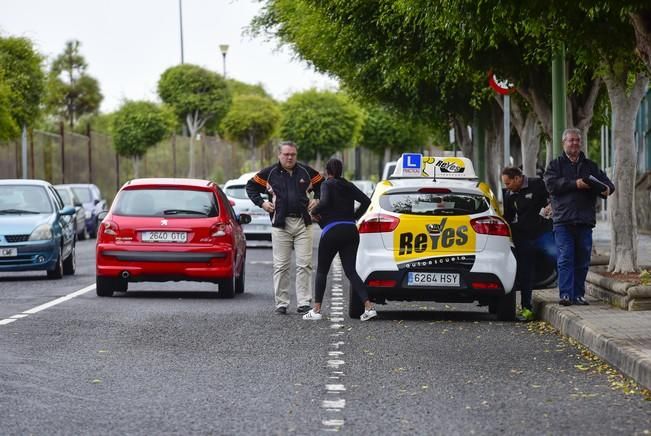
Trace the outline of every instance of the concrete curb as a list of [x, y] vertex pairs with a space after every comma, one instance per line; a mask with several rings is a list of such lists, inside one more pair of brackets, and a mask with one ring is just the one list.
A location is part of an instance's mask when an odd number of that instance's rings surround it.
[[651, 390], [651, 357], [631, 339], [609, 334], [593, 322], [583, 319], [578, 311], [574, 311], [571, 307], [563, 307], [558, 305], [557, 297], [550, 298], [559, 291], [534, 292], [534, 308], [537, 318], [548, 322], [565, 335], [573, 338], [588, 348], [596, 355], [639, 383], [643, 387]]

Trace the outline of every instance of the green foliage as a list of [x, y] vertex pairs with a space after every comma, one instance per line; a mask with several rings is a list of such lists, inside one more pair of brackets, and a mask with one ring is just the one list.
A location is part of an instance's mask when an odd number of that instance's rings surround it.
[[140, 157], [144, 155], [148, 148], [159, 142], [171, 131], [171, 121], [169, 116], [165, 111], [155, 104], [147, 101], [127, 101], [115, 112], [112, 122], [113, 143], [117, 153], [122, 156]]
[[86, 134], [88, 125], [90, 125], [91, 130], [95, 132], [110, 135], [115, 114], [115, 112], [110, 113], [86, 114], [79, 118], [74, 128], [75, 133]]
[[4, 81], [2, 76], [2, 72], [0, 70], [0, 141], [8, 140], [16, 138], [20, 135], [20, 129], [13, 118], [10, 109], [10, 90], [8, 86]]
[[367, 110], [367, 114], [361, 132], [361, 138], [358, 145], [368, 148], [379, 154], [383, 153], [386, 147], [395, 152], [402, 152], [419, 150], [426, 146], [429, 136], [427, 131], [421, 124], [405, 119], [381, 106], [373, 106]]
[[15, 125], [19, 127], [25, 125], [32, 125], [40, 113], [40, 107], [44, 94], [44, 74], [41, 68], [42, 57], [35, 50], [30, 40], [19, 37], [0, 37], [0, 74], [3, 78], [6, 107]]
[[651, 283], [651, 272], [650, 272], [647, 270], [642, 270], [640, 273], [640, 281], [642, 285], [650, 285]]
[[300, 159], [307, 160], [312, 160], [316, 158], [318, 151], [324, 159], [347, 147], [354, 145], [358, 137], [361, 126], [362, 118], [362, 111], [342, 94], [324, 91], [309, 90], [304, 92], [293, 94], [282, 106], [283, 119], [281, 123], [280, 132], [283, 139], [293, 141], [298, 145]]
[[254, 85], [239, 81], [234, 79], [227, 79], [227, 84], [231, 93], [234, 97], [241, 95], [256, 95], [267, 98], [271, 99], [271, 96], [267, 93], [262, 84], [258, 84]]
[[67, 121], [71, 128], [74, 128], [75, 124], [83, 115], [97, 113], [103, 97], [97, 80], [86, 73], [87, 64], [84, 58], [80, 53], [80, 42], [76, 40], [66, 41], [66, 46], [62, 54], [56, 57], [52, 63], [47, 82], [47, 92], [46, 105], [49, 112]]
[[188, 125], [191, 131], [196, 127], [201, 128], [206, 122], [211, 121], [217, 123], [226, 115], [231, 103], [231, 95], [226, 82], [220, 75], [201, 67], [189, 64], [182, 64], [167, 69], [161, 76], [158, 83], [158, 93], [163, 102], [170, 106], [182, 122], [188, 122], [188, 116], [194, 117], [197, 126]]
[[229, 112], [222, 121], [222, 128], [226, 138], [239, 144], [248, 146], [254, 149], [260, 144], [268, 141], [276, 129], [281, 117], [279, 108], [271, 99], [257, 95], [236, 95]]

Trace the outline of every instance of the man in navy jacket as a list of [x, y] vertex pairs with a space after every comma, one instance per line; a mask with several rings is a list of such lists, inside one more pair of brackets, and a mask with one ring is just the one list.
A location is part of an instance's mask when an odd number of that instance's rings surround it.
[[605, 198], [614, 192], [615, 187], [603, 171], [599, 169], [596, 163], [588, 159], [581, 150], [581, 130], [574, 128], [568, 128], [563, 133], [563, 153], [549, 163], [544, 176], [545, 185], [551, 196], [554, 235], [558, 251], [558, 281], [561, 305], [567, 306], [572, 304], [587, 305], [585, 298], [585, 280], [589, 266], [592, 247], [592, 229], [596, 223], [596, 201], [598, 197]]

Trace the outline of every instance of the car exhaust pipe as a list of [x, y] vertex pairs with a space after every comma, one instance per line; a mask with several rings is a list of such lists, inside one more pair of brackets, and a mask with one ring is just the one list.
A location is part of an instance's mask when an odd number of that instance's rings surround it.
[[121, 277], [124, 279], [128, 279], [130, 275], [131, 274], [127, 271], [124, 271], [121, 273]]

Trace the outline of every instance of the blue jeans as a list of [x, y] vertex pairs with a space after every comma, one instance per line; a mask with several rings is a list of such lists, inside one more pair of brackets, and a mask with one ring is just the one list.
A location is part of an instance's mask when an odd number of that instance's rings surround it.
[[592, 227], [588, 225], [578, 224], [574, 225], [570, 224], [554, 224], [554, 234], [556, 245], [558, 249], [558, 259], [557, 263], [558, 271], [558, 281], [560, 297], [565, 297], [573, 301], [579, 297], [583, 297], [585, 293], [585, 282], [590, 262], [592, 246]]
[[517, 239], [514, 241], [517, 264], [517, 277], [521, 293], [521, 299], [522, 307], [531, 310], [532, 308], [532, 296], [533, 284], [536, 271], [536, 264], [541, 254], [547, 258], [554, 259], [557, 257], [557, 250], [552, 231], [541, 234], [537, 239]]

